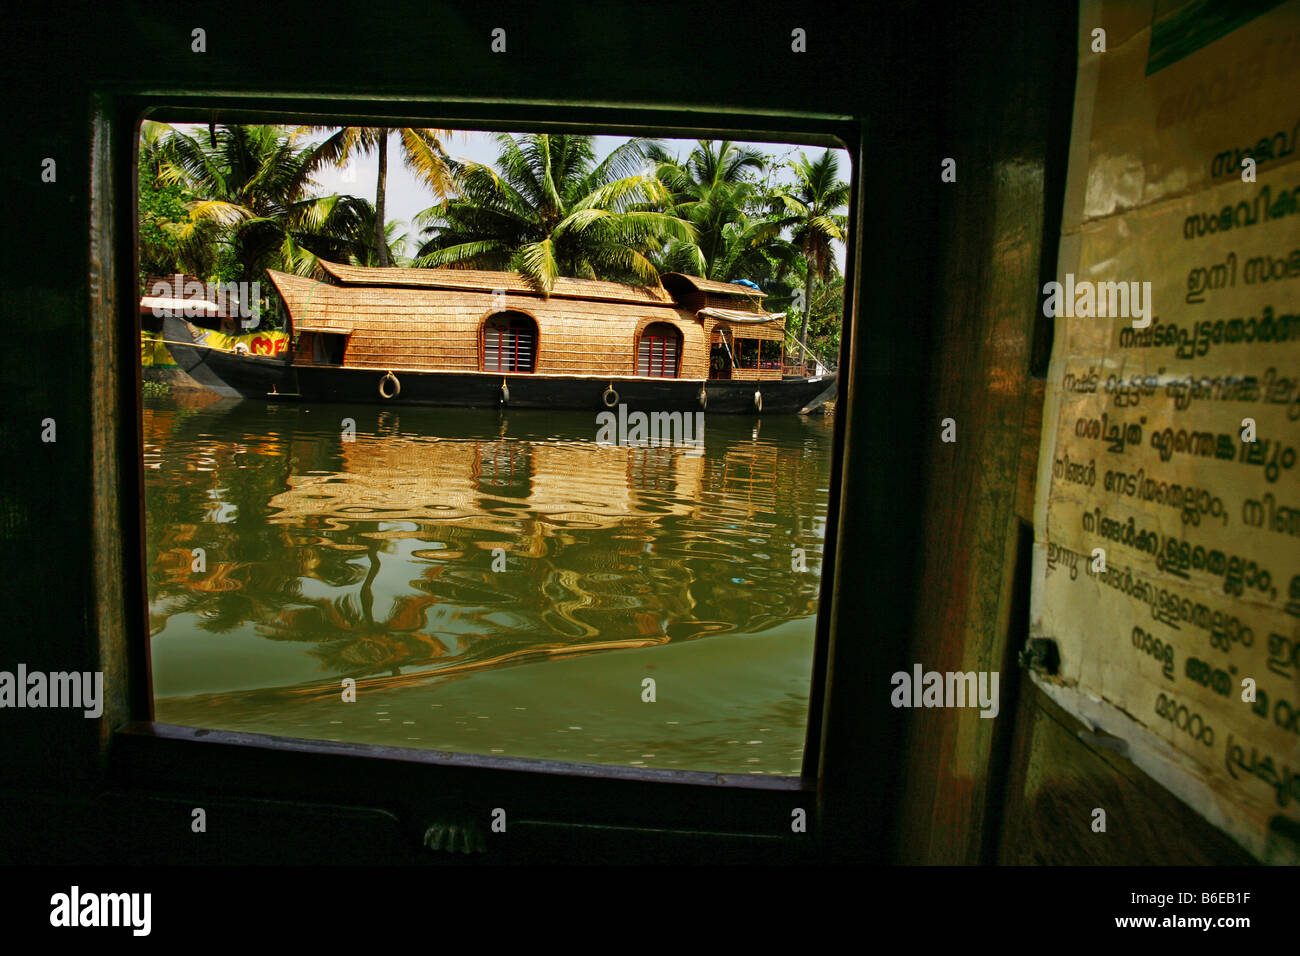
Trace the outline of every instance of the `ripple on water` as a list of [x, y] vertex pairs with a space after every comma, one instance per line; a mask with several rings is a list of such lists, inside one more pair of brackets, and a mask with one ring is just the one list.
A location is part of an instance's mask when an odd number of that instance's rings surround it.
[[[764, 421], [761, 439], [752, 438], [752, 423], [710, 419], [705, 455], [696, 458], [663, 448], [604, 448], [593, 444], [591, 415], [378, 408], [319, 408], [241, 402], [184, 409], [148, 401], [143, 421], [146, 504], [155, 703], [161, 712], [194, 700], [188, 719], [261, 732], [336, 738], [342, 726], [369, 742], [415, 742], [411, 707], [449, 710], [430, 746], [542, 757], [568, 752], [555, 737], [577, 734], [603, 747], [584, 758], [632, 765], [746, 771], [760, 734], [794, 763], [801, 757], [806, 704], [777, 708], [795, 674], [811, 672], [810, 659], [757, 639], [810, 617], [818, 595], [818, 574], [792, 574], [785, 556], [794, 542], [805, 548], [810, 569], [819, 558], [830, 463], [824, 428], [793, 419]], [[396, 706], [345, 724], [302, 689], [334, 682], [347, 675]], [[672, 719], [647, 721], [638, 689], [650, 663]], [[341, 444], [331, 422], [350, 413], [360, 425], [355, 442]], [[670, 641], [654, 651], [688, 649], [691, 658], [645, 657], [645, 641]], [[197, 575], [178, 557], [205, 548], [208, 571]], [[491, 570], [493, 547], [509, 552], [506, 572]], [[647, 749], [646, 727], [671, 727]], [[422, 674], [444, 673], [438, 684], [418, 683]]]

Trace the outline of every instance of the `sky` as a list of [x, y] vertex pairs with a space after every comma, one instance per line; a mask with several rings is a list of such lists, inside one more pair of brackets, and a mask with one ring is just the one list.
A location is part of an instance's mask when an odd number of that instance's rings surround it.
[[[415, 216], [435, 202], [433, 195], [413, 177], [401, 161], [399, 143], [395, 134], [390, 134], [388, 153], [389, 157], [385, 214], [387, 222], [401, 221], [407, 236], [405, 253], [412, 256], [420, 243], [418, 229], [411, 223]], [[322, 194], [343, 193], [374, 201], [378, 166], [377, 156], [372, 154], [352, 160], [348, 167], [329, 167], [319, 172], [315, 178]], [[462, 130], [443, 143], [451, 157], [492, 165], [498, 155], [492, 133]], [[738, 143], [743, 146], [751, 146], [780, 160], [795, 159], [802, 153], [815, 160], [823, 151], [823, 147], [767, 143]], [[616, 147], [626, 141], [626, 137], [596, 136], [597, 161], [602, 160]], [[695, 145], [693, 140], [662, 139], [662, 143], [669, 152], [683, 157]], [[835, 150], [839, 157], [840, 178], [847, 180], [851, 170], [847, 151]], [[192, 135], [206, 134], [206, 127], [187, 124], [174, 124]], [[843, 244], [835, 243], [835, 257], [842, 272], [844, 267], [845, 251]], [[789, 182], [794, 179], [787, 169], [776, 175], [777, 182]], [[318, 142], [326, 138], [323, 134], [310, 141]]]

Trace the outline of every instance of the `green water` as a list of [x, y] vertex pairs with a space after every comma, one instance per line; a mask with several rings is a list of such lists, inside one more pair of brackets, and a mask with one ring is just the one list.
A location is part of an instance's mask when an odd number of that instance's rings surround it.
[[[831, 432], [828, 418], [708, 416], [702, 448], [598, 446], [594, 414], [218, 402], [180, 394], [146, 400], [143, 422], [152, 667], [156, 720], [178, 724], [319, 739], [594, 763], [739, 773], [798, 774], [802, 761], [830, 468]], [[355, 681], [355, 701], [345, 700], [346, 678]]]

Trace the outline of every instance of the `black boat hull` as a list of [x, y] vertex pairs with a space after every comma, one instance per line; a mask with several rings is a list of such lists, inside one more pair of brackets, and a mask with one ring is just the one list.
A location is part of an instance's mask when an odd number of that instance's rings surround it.
[[243, 356], [217, 349], [184, 344], [193, 341], [192, 326], [176, 317], [166, 317], [163, 324], [163, 340], [178, 366], [197, 382], [224, 397], [262, 397], [273, 391], [280, 392], [293, 389], [292, 365], [285, 359], [256, 356]]
[[181, 367], [203, 385], [224, 396], [289, 401], [488, 408], [498, 407], [602, 411], [623, 404], [631, 411], [699, 411], [727, 414], [773, 414], [808, 413], [835, 397], [837, 380], [833, 375], [775, 381], [691, 380], [632, 378], [605, 378], [527, 374], [393, 370], [391, 379], [387, 370], [328, 366], [296, 366], [284, 360], [234, 354], [226, 351], [181, 343], [192, 339], [186, 323], [168, 318], [165, 335], [170, 352]]

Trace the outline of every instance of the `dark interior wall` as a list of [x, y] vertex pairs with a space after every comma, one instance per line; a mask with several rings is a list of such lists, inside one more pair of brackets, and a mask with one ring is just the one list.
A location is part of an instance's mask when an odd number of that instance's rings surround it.
[[[935, 364], [923, 393], [928, 404], [920, 439], [927, 451], [924, 545], [909, 667], [919, 662], [927, 671], [998, 671], [1003, 708], [995, 719], [982, 718], [976, 708], [917, 709], [910, 712], [898, 844], [899, 859], [917, 863], [974, 863], [988, 860], [1001, 798], [1002, 764], [1015, 715], [1017, 630], [1023, 631], [1022, 621], [1012, 621], [1018, 551], [1024, 541], [1017, 515], [1018, 492], [1023, 479], [1031, 481], [1038, 434], [1025, 423], [1041, 413], [1041, 383], [1036, 388], [1030, 371], [1044, 268], [1054, 271], [1074, 83], [1075, 4], [1019, 4], [1016, 10], [999, 9], [997, 17], [972, 10], [947, 21], [945, 49], [952, 53], [942, 66], [946, 96], [939, 109], [939, 155], [956, 159], [956, 182], [937, 185], [940, 211], [939, 241], [928, 270], [935, 292], [932, 361]], [[955, 442], [942, 442], [941, 421], [952, 418], [956, 429]], [[1022, 444], [1026, 445], [1029, 474], [1022, 476]]]
[[[1076, 4], [1022, 4], [989, 17], [970, 13], [950, 20], [939, 153], [957, 159], [958, 182], [940, 187], [940, 226], [931, 273], [936, 293], [925, 440], [927, 450], [922, 557], [910, 660], [936, 671], [999, 670], [1002, 706], [997, 719], [983, 719], [974, 708], [909, 710], [900, 797], [897, 860], [910, 863], [1187, 864], [1250, 862], [1243, 851], [1125, 759], [1078, 736], [1083, 726], [1036, 690], [1016, 659], [1027, 636], [1034, 483], [1041, 434], [1045, 372], [1053, 328], [1041, 313], [1043, 283], [1055, 276], [1074, 92], [1074, 54], [1078, 29]], [[1108, 833], [1092, 832], [1092, 808], [1108, 807]], [[946, 417], [957, 421], [957, 442], [941, 443], [939, 422]]]
[[[235, 104], [242, 93], [272, 96], [301, 116], [304, 93], [370, 99], [421, 98], [416, 114], [482, 99], [498, 115], [548, 101], [585, 102], [622, 111], [657, 106], [652, 123], [691, 125], [698, 111], [714, 110], [757, 131], [766, 113], [810, 115], [873, 125], [862, 206], [873, 221], [859, 245], [871, 278], [859, 294], [862, 315], [888, 315], [907, 302], [905, 322], [866, 322], [857, 342], [852, 509], [839, 559], [845, 570], [899, 595], [911, 588], [919, 515], [886, 502], [880, 491], [917, 482], [922, 455], [908, 422], [884, 396], [904, 393], [924, 376], [929, 287], [923, 279], [935, 237], [928, 143], [934, 134], [935, 45], [920, 3], [889, 4], [857, 23], [820, 6], [658, 3], [652, 17], [639, 5], [601, 3], [454, 5], [400, 3], [371, 8], [315, 6], [275, 12], [249, 1], [192, 9], [138, 2], [113, 5], [57, 2], [19, 10], [8, 22], [8, 54], [1, 64], [11, 148], [0, 153], [0, 168], [11, 187], [0, 254], [0, 317], [15, 346], [0, 351], [0, 384], [6, 413], [0, 417], [0, 558], [11, 615], [0, 636], [0, 666], [105, 671], [112, 704], [98, 721], [67, 711], [5, 711], [0, 747], [0, 856], [10, 859], [164, 859], [174, 852], [244, 860], [253, 850], [212, 840], [195, 850], [177, 821], [186, 806], [219, 801], [212, 786], [249, 795], [223, 798], [229, 813], [283, 834], [260, 851], [268, 859], [310, 850], [311, 838], [288, 835], [302, 805], [260, 800], [259, 783], [213, 769], [200, 787], [181, 779], [163, 796], [136, 790], [136, 771], [167, 772], [157, 758], [109, 760], [112, 732], [140, 713], [148, 679], [138, 667], [147, 638], [139, 605], [138, 440], [129, 412], [136, 392], [132, 330], [95, 320], [135, 293], [130, 268], [95, 223], [111, 221], [130, 234], [130, 142], [109, 134], [132, 94]], [[820, 792], [827, 848], [841, 857], [886, 859], [900, 740], [891, 730], [897, 716], [877, 694], [865, 713], [855, 692], [864, 680], [881, 685], [904, 644], [857, 641], [861, 620], [901, 636], [907, 629], [907, 601], [878, 606], [855, 588], [835, 596], [849, 639], [838, 641], [833, 661], [845, 692], [830, 701], [820, 730], [836, 754]], [[351, 826], [372, 846], [408, 844], [390, 805]], [[654, 840], [606, 831], [603, 842], [631, 855], [683, 856], [681, 835]], [[533, 841], [539, 856], [583, 841], [559, 827]], [[793, 28], [807, 30], [808, 54], [791, 53]], [[491, 30], [506, 29], [508, 53], [490, 52]], [[194, 27], [206, 30], [206, 54], [190, 51]], [[58, 441], [41, 442], [42, 421], [54, 419]], [[57, 162], [54, 183], [40, 178], [46, 156]], [[898, 542], [886, 555], [876, 546], [882, 536]]]
[[[1084, 726], [1026, 681], [1015, 718], [1015, 736], [997, 858], [1000, 863], [1023, 865], [1246, 865], [1253, 862], [1249, 855], [1229, 837], [1217, 830], [1114, 751], [1085, 741], [1079, 735]], [[1099, 807], [1106, 809], [1107, 830], [1102, 833], [1092, 831], [1093, 809]]]
[[[1147, 781], [1094, 758], [1014, 677], [1024, 594], [1016, 575], [1036, 455], [1043, 386], [1032, 377], [1042, 269], [1055, 263], [1076, 24], [1074, 4], [1021, 2], [957, 13], [918, 3], [886, 4], [845, 21], [824, 5], [656, 3], [652, 17], [643, 4], [399, 4], [275, 12], [240, 0], [218, 6], [46, 3], [9, 14], [7, 55], [1, 64], [9, 148], [0, 152], [8, 226], [0, 237], [0, 324], [10, 339], [0, 355], [0, 573], [9, 614], [0, 635], [0, 667], [107, 671], [114, 703], [99, 722], [69, 711], [0, 712], [0, 857], [56, 860], [196, 857], [224, 860], [334, 858], [312, 833], [346, 827], [359, 851], [386, 860], [408, 843], [400, 822], [385, 807], [340, 811], [245, 798], [225, 804], [254, 843], [192, 847], [177, 819], [207, 792], [178, 783], [176, 794], [147, 798], [104, 772], [105, 743], [145, 688], [127, 683], [124, 667], [139, 646], [105, 656], [101, 634], [117, 626], [143, 643], [131, 602], [137, 533], [120, 501], [134, 493], [129, 471], [117, 486], [94, 484], [139, 447], [131, 431], [108, 431], [93, 389], [117, 361], [129, 381], [132, 338], [91, 324], [92, 304], [131, 286], [131, 276], [103, 275], [90, 228], [92, 201], [116, 202], [125, 144], [92, 141], [93, 116], [119, 95], [147, 91], [480, 98], [498, 103], [577, 99], [624, 107], [671, 104], [680, 108], [832, 114], [864, 123], [857, 247], [849, 261], [861, 274], [851, 343], [851, 418], [830, 659], [833, 688], [820, 732], [829, 761], [822, 784], [823, 852], [836, 859], [940, 863], [991, 860], [1021, 861], [1076, 858], [1053, 843], [1052, 813], [1061, 792], [1086, 803], [1088, 782], [1103, 774], [1135, 806], [1159, 797]], [[971, 711], [900, 712], [889, 705], [889, 675], [918, 661], [931, 669], [1000, 669], [1004, 708], [996, 721]], [[653, 850], [668, 860], [698, 855], [702, 843], [678, 835]], [[118, 177], [91, 187], [91, 156], [116, 160]], [[1151, 859], [1184, 859], [1171, 839], [1150, 834]], [[808, 29], [808, 55], [789, 54], [791, 28]], [[508, 55], [489, 53], [492, 28], [507, 29]], [[554, 834], [539, 852], [572, 851], [578, 841]], [[940, 443], [940, 419], [956, 419], [958, 443]], [[190, 53], [191, 28], [207, 30], [207, 54]], [[957, 182], [940, 183], [941, 158], [957, 159]], [[43, 158], [57, 160], [57, 182], [41, 182]], [[58, 442], [41, 442], [43, 419], [55, 419]], [[628, 855], [650, 855], [645, 843], [622, 836]], [[1132, 856], [1093, 851], [1098, 863]], [[304, 811], [328, 821], [301, 827]]]

